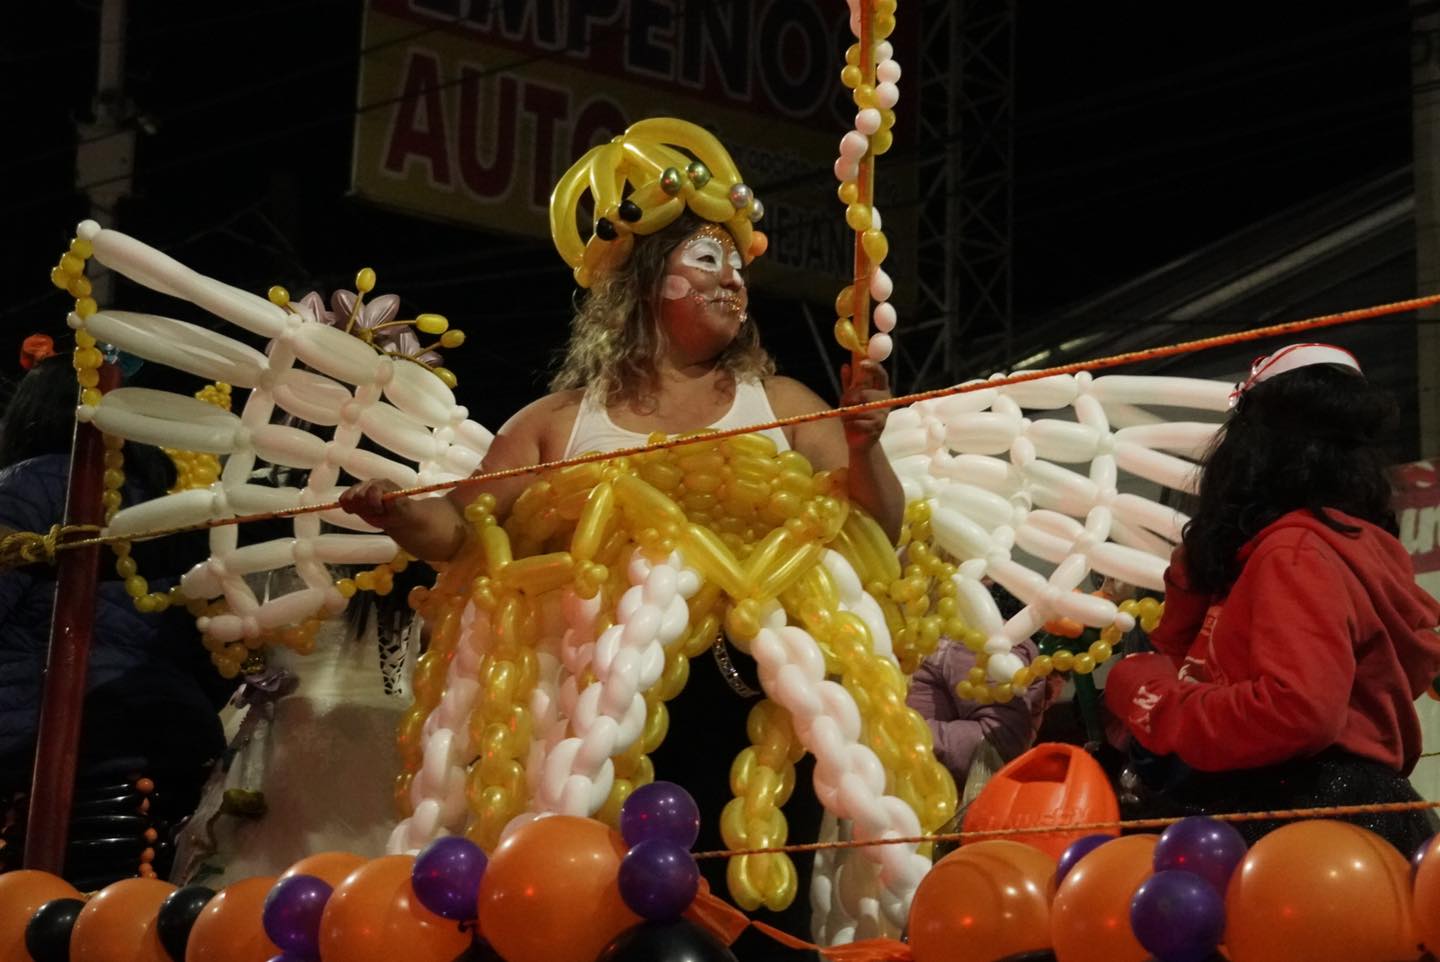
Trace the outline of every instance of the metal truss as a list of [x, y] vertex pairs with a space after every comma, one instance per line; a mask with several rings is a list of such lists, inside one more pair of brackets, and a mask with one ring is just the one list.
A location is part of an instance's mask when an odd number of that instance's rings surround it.
[[1012, 361], [1012, 220], [1015, 0], [925, 0], [919, 84], [917, 295], [915, 306], [896, 328], [891, 375], [897, 391], [907, 392], [951, 384]]

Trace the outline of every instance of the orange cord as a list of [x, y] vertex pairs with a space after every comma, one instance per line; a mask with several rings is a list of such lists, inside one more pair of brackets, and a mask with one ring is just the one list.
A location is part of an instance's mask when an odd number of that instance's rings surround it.
[[[754, 849], [716, 850], [693, 853], [696, 859], [727, 858], [737, 856], [782, 853], [790, 854], [894, 844], [921, 844], [931, 842], [961, 842], [1029, 834], [1087, 834], [1129, 829], [1164, 828], [1182, 821], [1182, 816], [995, 829], [876, 839], [809, 843]], [[1404, 812], [1440, 808], [1440, 801], [1416, 801], [1233, 813], [1220, 813], [1206, 816], [1215, 820], [1231, 822], [1298, 819], [1395, 812]]]
[[[396, 490], [383, 496], [386, 501], [447, 490], [459, 485], [491, 481], [638, 455], [645, 453], [834, 418], [909, 405], [914, 403], [1085, 371], [1103, 370], [1135, 363], [1345, 324], [1440, 305], [1440, 293], [1416, 298], [1167, 345], [1116, 354], [1090, 361], [1076, 362], [986, 380], [771, 420], [763, 423], [722, 430], [712, 430], [604, 453], [597, 453], [472, 475], [466, 478]], [[260, 521], [274, 520], [340, 508], [338, 501], [301, 506], [277, 511], [235, 516], [122, 536], [104, 536], [60, 541], [57, 551], [108, 544], [119, 541], [138, 542], [185, 532]]]

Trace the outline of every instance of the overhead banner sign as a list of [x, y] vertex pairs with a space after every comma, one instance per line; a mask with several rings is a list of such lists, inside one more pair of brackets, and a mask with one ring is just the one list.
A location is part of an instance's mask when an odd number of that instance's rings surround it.
[[[756, 264], [756, 281], [782, 293], [830, 300], [850, 267], [853, 245], [831, 173], [840, 134], [852, 126], [854, 108], [837, 77], [848, 42], [848, 5], [838, 0], [400, 0], [369, 0], [365, 16], [351, 187], [361, 197], [387, 207], [502, 232], [548, 237], [548, 197], [559, 176], [590, 147], [614, 137], [633, 121], [650, 116], [677, 116], [710, 127], [729, 148], [742, 174], [765, 204], [769, 252]], [[889, 172], [881, 162], [879, 203], [893, 242], [913, 237], [915, 219], [885, 211], [885, 199], [914, 193], [901, 186], [909, 166]]]
[[1421, 461], [1393, 468], [1391, 477], [1396, 492], [1394, 504], [1402, 543], [1411, 556], [1418, 583], [1433, 595], [1440, 599], [1440, 461]]

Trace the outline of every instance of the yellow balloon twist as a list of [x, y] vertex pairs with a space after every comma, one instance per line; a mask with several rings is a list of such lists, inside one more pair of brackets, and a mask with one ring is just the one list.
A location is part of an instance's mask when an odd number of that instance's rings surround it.
[[[741, 752], [732, 764], [730, 782], [735, 797], [723, 808], [720, 821], [721, 833], [726, 846], [732, 849], [768, 848], [784, 844], [789, 831], [781, 809], [792, 794], [796, 777], [794, 764], [805, 752], [793, 730], [788, 711], [766, 698], [753, 707], [746, 723], [752, 745]], [[798, 877], [793, 861], [784, 853], [732, 856], [727, 865], [727, 886], [742, 908], [753, 911], [762, 905], [773, 911], [782, 911], [792, 903], [796, 893]]]
[[[602, 274], [621, 265], [630, 254], [635, 235], [648, 235], [670, 224], [687, 208], [703, 219], [723, 225], [731, 232], [746, 263], [764, 251], [765, 239], [751, 224], [762, 216], [763, 208], [742, 180], [728, 152], [708, 130], [675, 118], [652, 118], [635, 123], [610, 142], [591, 148], [566, 172], [552, 192], [549, 211], [551, 234], [559, 254], [572, 267], [577, 284], [587, 288]], [[590, 239], [582, 239], [578, 225], [581, 200], [589, 193], [596, 223]]]
[[[684, 689], [693, 657], [706, 655], [723, 627], [743, 650], [775, 601], [817, 640], [829, 675], [839, 679], [860, 708], [863, 742], [875, 750], [887, 774], [887, 789], [913, 806], [926, 830], [936, 829], [954, 815], [956, 796], [953, 781], [932, 754], [928, 726], [904, 704], [907, 676], [886, 656], [878, 655], [867, 625], [844, 605], [821, 560], [829, 548], [841, 552], [885, 611], [891, 633], [910, 633], [896, 654], [908, 665], [930, 650], [940, 631], [969, 630], [955, 615], [946, 559], [919, 539], [928, 534], [923, 509], [912, 509], [906, 524], [912, 541], [905, 569], [877, 524], [847, 502], [844, 472], [818, 472], [795, 451], [778, 452], [766, 437], [748, 434], [553, 471], [522, 493], [502, 527], [493, 515], [494, 500], [483, 496], [466, 510], [473, 535], [459, 558], [446, 566], [433, 590], [415, 592], [412, 599], [436, 632], [437, 642], [417, 667], [415, 704], [402, 722], [399, 740], [406, 770], [396, 782], [397, 804], [406, 813], [425, 720], [439, 703], [465, 605], [473, 603], [483, 616], [473, 620], [492, 637], [477, 670], [482, 694], [468, 725], [476, 759], [468, 775], [469, 837], [492, 849], [504, 825], [528, 805], [526, 774], [530, 744], [539, 735], [525, 708], [539, 672], [538, 652], [542, 639], [559, 637], [560, 601], [567, 591], [599, 603], [595, 635], [610, 627], [630, 583], [627, 571], [635, 550], [657, 563], [677, 549], [704, 580], [688, 602], [689, 628], [666, 648], [661, 676], [644, 694], [647, 716], [642, 736], [613, 754], [614, 782], [595, 816], [614, 825], [629, 793], [656, 777], [649, 755], [661, 745], [669, 728], [665, 703]], [[782, 809], [794, 789], [794, 763], [804, 752], [783, 709], [767, 700], [752, 712], [748, 727], [751, 743], [731, 768], [734, 797], [721, 815], [721, 833], [734, 848], [783, 845], [789, 833]], [[726, 869], [731, 894], [745, 907], [785, 907], [795, 896], [796, 872], [788, 857], [770, 855], [736, 858]], [[581, 692], [596, 680], [588, 669], [575, 679]]]

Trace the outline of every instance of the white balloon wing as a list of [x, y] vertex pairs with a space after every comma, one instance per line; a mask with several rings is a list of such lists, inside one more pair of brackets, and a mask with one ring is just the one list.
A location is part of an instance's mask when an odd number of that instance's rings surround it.
[[[1063, 618], [1096, 628], [1132, 623], [1110, 600], [1075, 592], [1092, 572], [1148, 589], [1164, 590], [1163, 575], [1188, 517], [1167, 503], [1165, 492], [1193, 493], [1198, 479], [1198, 461], [1220, 427], [1232, 386], [1222, 382], [1168, 377], [1100, 376], [1083, 372], [973, 391], [920, 402], [891, 414], [881, 440], [909, 500], [927, 503], [933, 540], [959, 563], [955, 582], [967, 622], [984, 634], [990, 681], [1007, 683], [1022, 663], [1010, 650], [1052, 619]], [[1020, 612], [1005, 620], [981, 579], [997, 582], [1024, 603]], [[1184, 409], [1189, 418], [1170, 422], [1148, 409], [1153, 406]]]
[[[85, 221], [77, 234], [92, 243], [96, 260], [149, 289], [185, 300], [268, 341], [262, 352], [220, 331], [159, 315], [110, 310], [95, 313], [82, 323], [93, 336], [139, 358], [249, 391], [238, 416], [181, 394], [125, 387], [105, 394], [97, 406], [82, 405], [76, 414], [110, 434], [171, 449], [214, 453], [224, 461], [219, 478], [206, 489], [182, 491], [123, 509], [114, 516], [106, 533], [128, 535], [334, 501], [342, 489], [342, 473], [356, 480], [385, 477], [405, 487], [456, 479], [472, 474], [487, 450], [491, 434], [471, 419], [442, 380], [422, 364], [383, 353], [324, 321], [309, 299], [285, 307], [204, 276], [136, 239]], [[236, 525], [213, 527], [209, 537], [210, 556], [182, 579], [182, 590], [189, 599], [224, 599], [226, 612], [200, 620], [200, 628], [217, 644], [238, 642], [345, 607], [328, 566], [385, 563], [398, 554], [395, 543], [352, 515], [333, 511], [295, 515], [292, 536], [240, 547]], [[260, 600], [245, 576], [294, 566], [304, 587]], [[267, 463], [292, 469], [304, 484], [278, 487], [253, 483], [257, 467]], [[317, 426], [309, 432], [283, 423], [283, 414]], [[324, 522], [358, 533], [323, 533]]]

